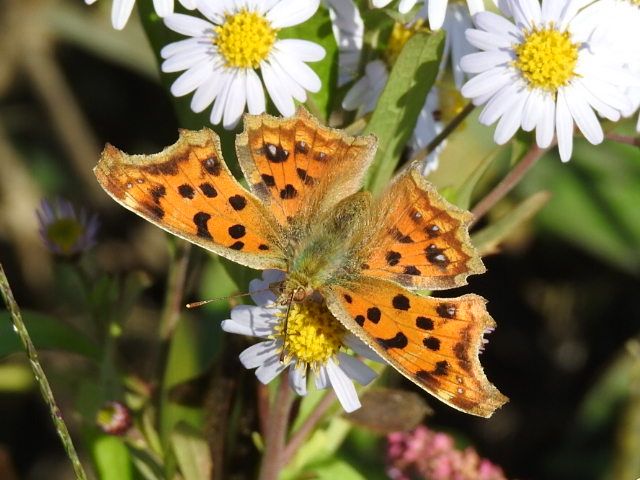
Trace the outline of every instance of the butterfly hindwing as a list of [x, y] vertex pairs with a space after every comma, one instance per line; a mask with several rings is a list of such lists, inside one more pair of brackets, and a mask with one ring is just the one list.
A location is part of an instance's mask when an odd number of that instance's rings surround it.
[[221, 156], [219, 140], [214, 132], [206, 128], [196, 132], [181, 130], [178, 141], [158, 154], [148, 155], [128, 155], [110, 145], [106, 146], [94, 171], [101, 186], [119, 203], [160, 227], [176, 235], [237, 262], [255, 268], [286, 268], [286, 263], [281, 249], [282, 239], [279, 226], [257, 198], [245, 189], [235, 180]]
[[471, 414], [488, 417], [507, 400], [487, 379], [483, 371], [478, 357], [483, 344], [483, 335], [494, 327], [495, 323], [486, 310], [484, 298], [474, 295], [466, 295], [456, 298], [421, 297], [389, 281], [361, 278], [342, 286], [333, 286], [323, 291], [330, 310], [350, 330], [361, 338], [405, 376], [452, 407]]
[[447, 289], [465, 284], [467, 275], [481, 273], [486, 271], [470, 240], [468, 230], [471, 214], [452, 205], [439, 195], [433, 186], [415, 169], [409, 169], [396, 180], [378, 200], [374, 208], [374, 224], [379, 226], [371, 237], [369, 252], [363, 256], [364, 274], [372, 277], [389, 279], [412, 289]]
[[351, 137], [337, 130], [323, 126], [301, 106], [295, 116], [287, 119], [271, 117], [267, 115], [245, 116], [245, 131], [237, 137], [236, 147], [240, 164], [251, 189], [271, 210], [281, 225], [288, 225], [294, 218], [302, 216], [308, 219], [325, 211], [344, 198], [360, 189], [363, 177], [373, 157], [375, 150], [375, 140], [373, 136]]

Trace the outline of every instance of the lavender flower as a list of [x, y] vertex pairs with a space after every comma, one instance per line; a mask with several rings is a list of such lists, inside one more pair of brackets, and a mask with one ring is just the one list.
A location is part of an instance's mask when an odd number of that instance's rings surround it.
[[89, 213], [83, 209], [77, 212], [73, 205], [65, 199], [58, 198], [53, 201], [42, 200], [39, 208], [36, 212], [39, 223], [39, 232], [47, 248], [54, 254], [66, 257], [70, 257], [86, 251], [94, 245], [97, 231], [99, 225], [97, 215]]

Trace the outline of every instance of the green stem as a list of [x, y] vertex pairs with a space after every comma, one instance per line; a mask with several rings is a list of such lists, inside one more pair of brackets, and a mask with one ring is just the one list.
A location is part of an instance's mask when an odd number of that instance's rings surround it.
[[609, 133], [604, 137], [608, 140], [633, 146], [640, 147], [640, 137], [636, 137], [624, 135], [613, 133]]
[[37, 352], [31, 340], [27, 330], [23, 322], [19, 308], [15, 300], [3, 268], [0, 263], [0, 290], [11, 316], [14, 328], [21, 340], [24, 347], [36, 380], [40, 388], [41, 394], [49, 408], [51, 417], [68, 456], [72, 464], [77, 479], [86, 480], [86, 475], [77, 454], [68, 430], [47, 379], [39, 361]]
[[281, 374], [280, 382], [276, 396], [272, 404], [267, 421], [265, 440], [265, 449], [263, 453], [259, 476], [259, 480], [277, 480], [279, 476], [280, 471], [284, 464], [283, 460], [286, 435], [289, 422], [289, 417], [294, 398], [287, 377], [287, 373]]

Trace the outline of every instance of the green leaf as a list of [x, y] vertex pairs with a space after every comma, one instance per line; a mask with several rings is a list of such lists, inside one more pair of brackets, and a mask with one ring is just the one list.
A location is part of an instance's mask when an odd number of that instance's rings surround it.
[[547, 204], [551, 197], [551, 193], [542, 191], [532, 195], [518, 205], [505, 215], [485, 228], [476, 233], [472, 237], [473, 243], [477, 248], [481, 256], [497, 253], [500, 245], [507, 238], [517, 229], [532, 218]]
[[313, 16], [305, 22], [282, 30], [278, 32], [278, 39], [293, 38], [311, 41], [320, 45], [325, 49], [326, 55], [321, 61], [308, 63], [309, 67], [313, 69], [319, 77], [322, 83], [320, 91], [315, 93], [308, 93], [307, 107], [315, 115], [326, 122], [334, 106], [338, 71], [338, 48], [332, 30], [332, 25], [328, 9], [321, 5]]
[[[81, 332], [57, 319], [46, 315], [28, 311], [22, 311], [22, 318], [36, 348], [40, 350], [60, 350], [81, 355], [97, 361], [100, 357], [100, 349]], [[23, 348], [17, 335], [13, 330], [11, 319], [8, 313], [2, 312], [0, 316], [0, 359], [15, 353], [23, 352]]]
[[404, 148], [411, 135], [422, 107], [437, 75], [444, 44], [444, 31], [430, 33], [420, 32], [413, 35], [405, 45], [392, 70], [386, 85], [364, 133], [374, 133], [378, 139], [378, 150], [373, 164], [369, 170], [367, 183], [368, 189], [377, 194], [388, 182], [399, 161]]
[[212, 461], [207, 443], [200, 432], [193, 427], [185, 423], [179, 423], [172, 432], [171, 436], [171, 440], [176, 458], [181, 472], [185, 480], [199, 480], [211, 477], [212, 467]]
[[367, 478], [361, 474], [352, 466], [345, 461], [340, 459], [332, 459], [315, 465], [311, 465], [305, 469], [303, 473], [308, 473], [313, 475], [313, 478], [320, 480], [332, 480], [336, 479], [347, 480], [364, 480]]
[[92, 451], [98, 478], [102, 480], [133, 480], [133, 471], [131, 457], [127, 448], [123, 440], [119, 437], [104, 435], [100, 435], [93, 439], [91, 446]]

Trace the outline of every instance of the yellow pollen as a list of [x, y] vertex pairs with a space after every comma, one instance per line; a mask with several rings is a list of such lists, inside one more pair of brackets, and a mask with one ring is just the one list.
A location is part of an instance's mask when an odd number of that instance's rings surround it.
[[533, 30], [527, 34], [523, 42], [514, 49], [517, 57], [514, 63], [531, 86], [554, 92], [559, 88], [567, 84], [575, 75], [575, 67], [577, 62], [579, 46], [571, 41], [569, 32], [559, 32], [552, 27], [539, 30]]
[[636, 6], [640, 7], [640, 0], [629, 0], [631, 4]]
[[228, 67], [243, 68], [258, 68], [262, 60], [266, 59], [272, 48], [277, 36], [277, 29], [272, 28], [267, 19], [258, 13], [243, 10], [233, 15], [227, 15], [224, 23], [216, 28], [217, 36], [213, 41], [217, 46]]
[[[283, 325], [276, 327], [276, 338], [282, 339], [284, 343], [283, 347], [285, 360], [287, 362], [293, 359], [300, 363], [308, 365], [315, 370], [337, 354], [342, 344], [343, 337], [346, 332], [344, 328], [340, 323], [330, 312], [324, 302], [320, 303], [312, 301], [308, 301], [301, 303], [293, 303], [290, 309], [287, 324], [286, 336], [283, 331]], [[284, 323], [285, 312], [281, 312], [281, 316]]]
[[415, 22], [407, 26], [398, 22], [395, 23], [389, 39], [387, 49], [385, 53], [385, 59], [388, 66], [392, 67], [407, 41], [418, 31], [427, 31], [424, 19], [417, 19]]

